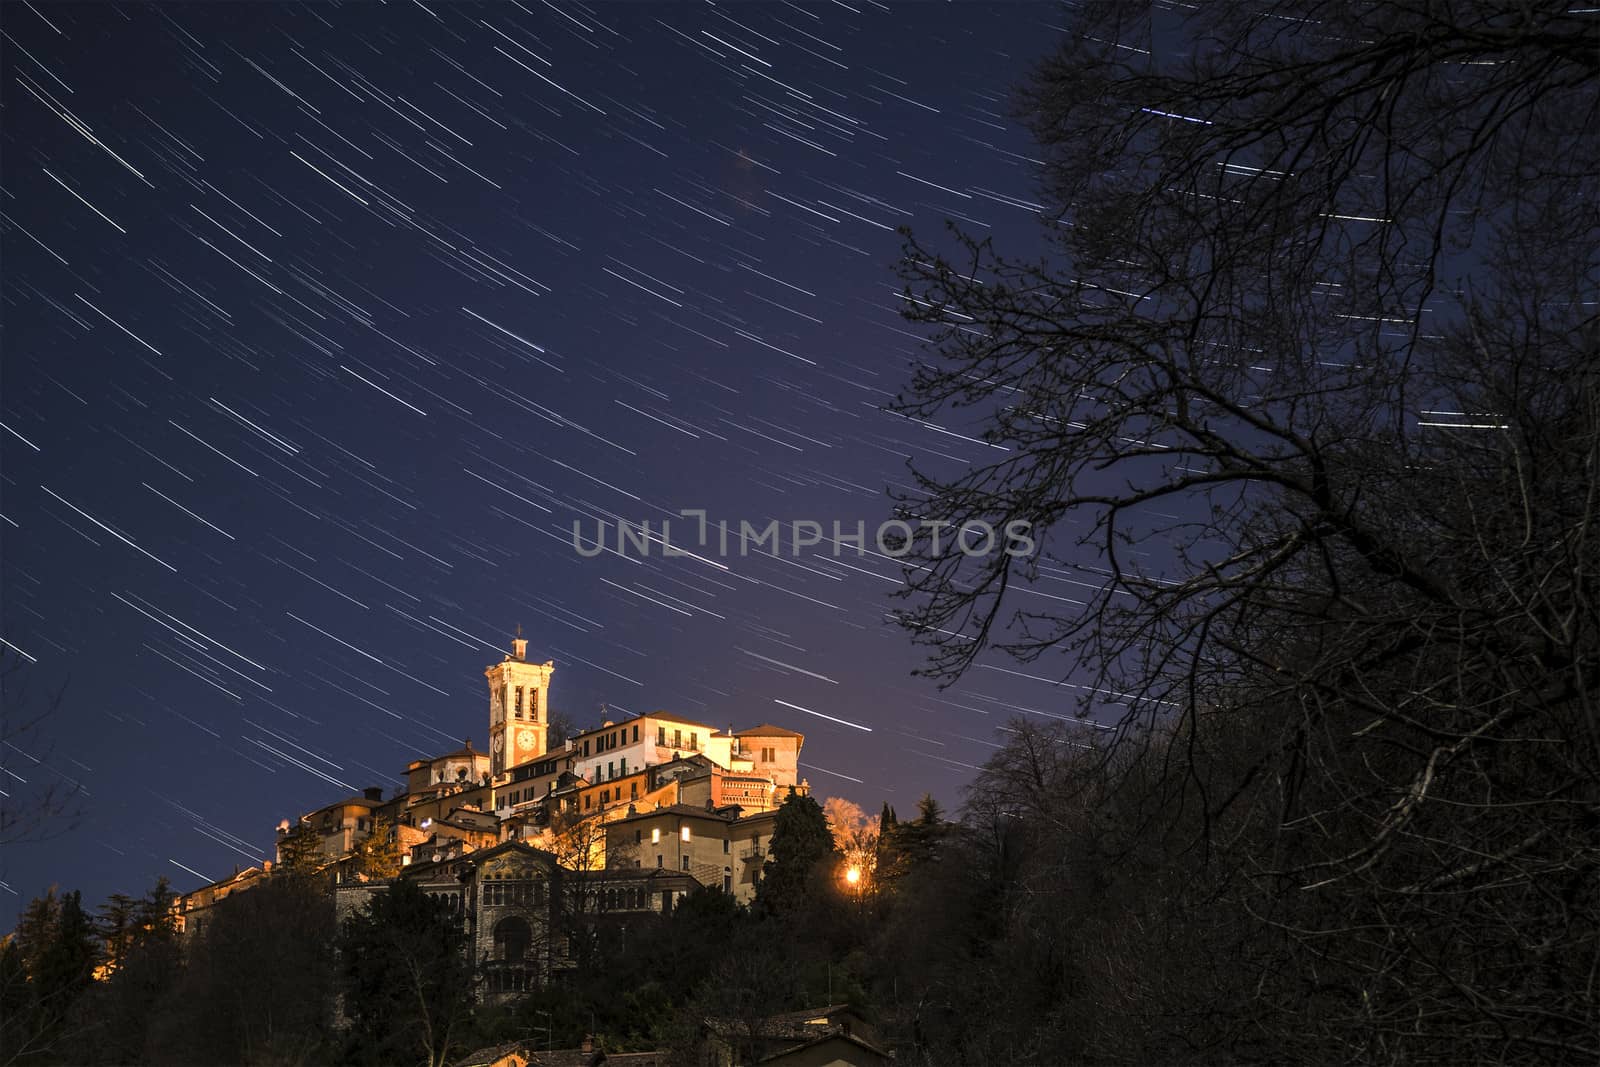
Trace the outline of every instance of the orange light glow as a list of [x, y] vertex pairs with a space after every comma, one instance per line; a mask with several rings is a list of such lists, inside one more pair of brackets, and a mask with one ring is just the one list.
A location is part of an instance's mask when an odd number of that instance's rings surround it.
[[860, 868], [856, 866], [850, 866], [845, 873], [845, 880], [849, 885], [854, 886], [860, 882], [862, 875]]

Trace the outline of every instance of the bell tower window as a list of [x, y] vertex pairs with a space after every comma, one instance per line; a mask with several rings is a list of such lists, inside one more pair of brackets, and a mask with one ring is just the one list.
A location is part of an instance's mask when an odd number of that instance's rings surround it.
[[516, 719], [522, 719], [524, 707], [524, 687], [518, 685], [515, 690], [514, 705], [514, 715]]

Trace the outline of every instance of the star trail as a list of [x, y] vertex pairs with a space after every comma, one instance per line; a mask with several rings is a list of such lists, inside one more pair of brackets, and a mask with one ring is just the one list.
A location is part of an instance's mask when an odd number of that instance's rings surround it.
[[[1027, 135], [1012, 118], [1009, 90], [1053, 37], [1050, 5], [618, 4], [533, 0], [476, 6], [412, 3], [4, 6], [0, 206], [4, 298], [0, 518], [7, 697], [55, 707], [34, 733], [7, 741], [5, 791], [18, 799], [51, 782], [81, 790], [82, 824], [0, 858], [6, 917], [54, 881], [96, 898], [168, 875], [181, 891], [271, 855], [274, 824], [371, 784], [393, 789], [407, 761], [486, 737], [483, 666], [500, 658], [519, 624], [537, 658], [556, 661], [551, 704], [584, 728], [609, 715], [667, 709], [717, 724], [775, 721], [807, 733], [801, 769], [820, 793], [907, 805], [927, 789], [951, 802], [1013, 713], [1061, 717], [1049, 679], [992, 671], [945, 692], [910, 677], [920, 655], [888, 620], [901, 566], [881, 551], [834, 551], [833, 524], [871, 529], [891, 515], [886, 490], [906, 487], [908, 458], [965, 465], [993, 453], [961, 427], [921, 423], [882, 410], [905, 381], [920, 339], [899, 317], [897, 226], [933, 233], [946, 222], [1026, 248], [1042, 230]], [[682, 554], [574, 550], [574, 527], [669, 521]], [[823, 526], [820, 541], [778, 554], [722, 552], [715, 525], [804, 521]], [[684, 510], [701, 511], [713, 535], [698, 545]]]

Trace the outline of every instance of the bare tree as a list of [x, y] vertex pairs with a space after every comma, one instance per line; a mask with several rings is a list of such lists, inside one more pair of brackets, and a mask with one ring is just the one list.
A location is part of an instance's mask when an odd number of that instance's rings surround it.
[[41, 699], [30, 683], [27, 665], [16, 655], [0, 650], [0, 849], [54, 838], [75, 829], [82, 815], [83, 783], [55, 768], [51, 746], [45, 734], [45, 723], [63, 705], [65, 686]]
[[[1591, 16], [1557, 5], [1380, 1], [1201, 5], [1171, 10], [1094, 4], [1076, 13], [1059, 54], [1038, 69], [1021, 102], [1042, 147], [1052, 261], [1019, 264], [964, 236], [948, 255], [907, 239], [907, 317], [932, 329], [932, 346], [898, 409], [918, 419], [974, 418], [999, 458], [961, 472], [921, 471], [903, 515], [920, 521], [902, 620], [932, 651], [927, 673], [952, 683], [990, 647], [1044, 665], [1073, 688], [1081, 715], [1115, 719], [1204, 813], [1194, 832], [1248, 878], [1228, 885], [1238, 910], [1279, 937], [1262, 971], [1300, 977], [1262, 985], [1280, 1007], [1274, 1037], [1328, 1055], [1401, 1060], [1426, 1046], [1460, 1058], [1600, 1055], [1593, 977], [1600, 959], [1600, 608], [1595, 520], [1600, 514], [1600, 350], [1595, 329], [1600, 230], [1595, 80], [1600, 63]], [[951, 532], [976, 523], [1034, 529], [1035, 554], [968, 556]], [[1316, 1003], [1309, 1025], [1290, 1026], [1289, 1011]]]

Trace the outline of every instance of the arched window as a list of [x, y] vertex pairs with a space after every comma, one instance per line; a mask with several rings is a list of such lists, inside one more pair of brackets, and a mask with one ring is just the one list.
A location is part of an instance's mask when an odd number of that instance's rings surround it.
[[531, 930], [526, 920], [513, 916], [501, 920], [493, 927], [493, 937], [496, 959], [508, 963], [521, 963], [530, 950], [532, 939]]

